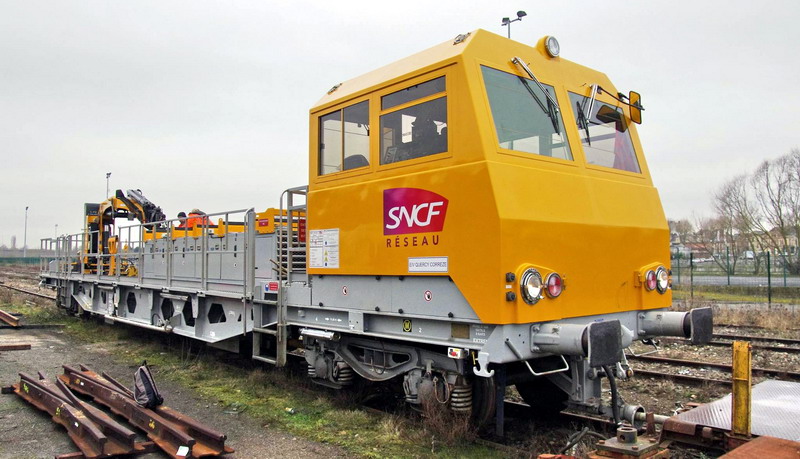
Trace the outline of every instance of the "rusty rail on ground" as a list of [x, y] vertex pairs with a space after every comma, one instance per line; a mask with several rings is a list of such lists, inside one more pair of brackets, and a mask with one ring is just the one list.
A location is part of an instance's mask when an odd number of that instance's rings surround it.
[[155, 451], [155, 445], [151, 442], [135, 442], [136, 434], [118, 423], [100, 410], [77, 399], [62, 382], [48, 382], [40, 372], [38, 379], [24, 373], [19, 373], [20, 383], [13, 386], [16, 394], [40, 410], [51, 415], [53, 421], [63, 426], [72, 440], [82, 452], [66, 455], [70, 457], [101, 458], [146, 453]]
[[0, 320], [13, 327], [16, 328], [20, 327], [19, 319], [13, 315], [5, 311], [0, 310]]
[[31, 348], [31, 344], [0, 344], [0, 351], [5, 351], [26, 350], [30, 350]]
[[226, 435], [219, 433], [195, 420], [164, 406], [151, 410], [138, 405], [128, 390], [112, 378], [101, 376], [82, 364], [79, 369], [64, 365], [64, 374], [58, 377], [70, 388], [86, 395], [93, 397], [95, 401], [108, 407], [116, 414], [124, 417], [133, 425], [147, 433], [148, 437], [168, 455], [173, 458], [218, 456], [233, 452], [232, 448], [225, 446]]

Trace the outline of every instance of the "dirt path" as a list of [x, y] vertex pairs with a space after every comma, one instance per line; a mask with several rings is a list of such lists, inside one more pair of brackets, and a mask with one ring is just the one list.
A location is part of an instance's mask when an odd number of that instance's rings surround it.
[[[162, 379], [156, 380], [168, 406], [199, 420], [228, 436], [227, 444], [237, 451], [228, 458], [267, 458], [290, 457], [294, 458], [345, 457], [346, 452], [334, 446], [311, 442], [271, 428], [266, 428], [241, 413], [227, 413], [212, 401], [202, 399], [190, 389], [179, 386]], [[32, 345], [32, 350], [0, 352], [0, 386], [4, 387], [19, 382], [18, 372], [34, 375], [40, 370], [51, 380], [63, 372], [62, 365], [82, 363], [97, 371], [105, 371], [125, 384], [131, 381], [135, 367], [115, 363], [112, 353], [121, 349], [113, 343], [82, 344], [73, 342], [71, 338], [57, 329], [29, 330], [0, 329], [0, 344], [27, 343]], [[15, 395], [0, 395], [0, 458], [30, 458], [47, 457], [77, 451], [63, 428], [50, 420], [49, 416], [31, 406]], [[168, 457], [160, 453], [140, 457], [153, 458]]]

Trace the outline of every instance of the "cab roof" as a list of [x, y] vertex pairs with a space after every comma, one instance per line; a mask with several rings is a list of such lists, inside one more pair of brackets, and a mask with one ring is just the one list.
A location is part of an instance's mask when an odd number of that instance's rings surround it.
[[420, 73], [423, 68], [434, 67], [446, 61], [451, 60], [463, 53], [467, 45], [478, 36], [490, 33], [483, 30], [478, 30], [466, 34], [466, 39], [457, 43], [455, 38], [382, 67], [342, 83], [334, 90], [323, 96], [311, 109], [312, 113], [329, 105], [351, 98], [379, 85], [381, 86], [402, 80], [406, 76]]
[[[518, 53], [526, 58], [536, 58], [546, 61], [551, 60], [546, 55], [542, 43], [535, 45], [513, 41], [504, 37], [481, 29], [457, 36], [430, 48], [336, 85], [312, 107], [310, 112], [314, 113], [384, 86], [391, 85], [412, 77], [457, 61], [466, 54], [488, 61], [495, 61], [500, 57], [509, 65], [514, 53]], [[555, 60], [559, 69], [558, 76], [549, 75], [565, 83], [569, 81], [580, 85], [587, 82], [587, 77], [591, 74], [591, 83], [597, 83], [609, 89], [614, 87], [604, 74], [559, 57]], [[547, 76], [551, 73], [546, 67], [553, 67], [544, 64], [544, 68], [536, 68], [537, 76]], [[502, 57], [498, 54], [502, 48]]]

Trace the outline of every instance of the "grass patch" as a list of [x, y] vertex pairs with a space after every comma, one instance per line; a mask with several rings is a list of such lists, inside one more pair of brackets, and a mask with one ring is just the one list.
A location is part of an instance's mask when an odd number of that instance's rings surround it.
[[[731, 286], [695, 286], [693, 296], [695, 300], [703, 300], [719, 302], [737, 302], [766, 303], [768, 299], [767, 287]], [[780, 304], [796, 304], [800, 303], [800, 289], [791, 287], [772, 287], [772, 302]], [[682, 287], [673, 286], [673, 298], [683, 300], [688, 300], [692, 298], [692, 292], [689, 287]]]
[[[65, 314], [53, 307], [49, 300], [36, 298], [30, 301], [30, 295], [18, 294], [8, 289], [0, 288], [0, 309], [10, 313], [18, 313], [23, 315], [21, 323], [26, 324], [45, 324], [62, 323]], [[27, 301], [22, 299], [24, 297]]]
[[[354, 454], [369, 457], [423, 457], [431, 454], [431, 439], [440, 433], [432, 433], [423, 425], [406, 421], [398, 417], [360, 410], [320, 388], [312, 388], [306, 378], [287, 369], [244, 368], [221, 362], [209, 353], [188, 363], [171, 352], [163, 352], [163, 347], [150, 343], [132, 347], [126, 359], [135, 362], [146, 359], [156, 367], [157, 377], [166, 377], [194, 390], [208, 400], [223, 406], [225, 410], [242, 412], [266, 425], [278, 428], [314, 441], [329, 443], [342, 447]], [[434, 443], [434, 454], [445, 457], [461, 457], [465, 456], [498, 457], [500, 453], [472, 443], [449, 443], [443, 438]]]
[[745, 304], [741, 305], [714, 305], [715, 301], [695, 295], [694, 299], [686, 298], [684, 302], [673, 305], [673, 310], [684, 311], [699, 307], [712, 307], [714, 320], [715, 323], [757, 327], [783, 333], [787, 337], [793, 337], [788, 333], [797, 331], [797, 325], [800, 321], [800, 310], [782, 304], [764, 305], [760, 307], [751, 307]]

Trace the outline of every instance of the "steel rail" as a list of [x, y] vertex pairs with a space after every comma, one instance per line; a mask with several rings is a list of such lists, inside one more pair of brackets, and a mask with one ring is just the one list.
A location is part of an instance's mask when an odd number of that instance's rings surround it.
[[57, 297], [45, 295], [15, 287], [6, 284], [0, 280], [0, 286], [16, 291], [30, 295], [46, 299], [55, 300]]
[[19, 319], [13, 315], [5, 311], [0, 310], [0, 320], [6, 323], [12, 327], [17, 328], [20, 326]]
[[148, 437], [168, 455], [173, 458], [215, 456], [234, 452], [231, 448], [224, 445], [226, 436], [202, 425], [195, 420], [162, 406], [155, 410], [151, 410], [138, 405], [128, 392], [122, 390], [112, 382], [83, 366], [81, 371], [64, 364], [64, 374], [58, 377], [72, 389], [92, 397], [98, 402], [110, 408], [112, 412], [124, 417], [133, 425], [145, 431]]
[[[148, 438], [155, 442], [164, 452], [176, 459], [179, 450], [185, 454], [191, 453], [196, 442], [194, 438], [178, 430], [175, 426], [151, 411], [140, 406], [123, 394], [106, 386], [78, 370], [65, 365], [64, 374], [59, 376], [60, 380], [66, 383], [71, 389], [93, 397], [95, 401], [109, 407], [112, 412], [125, 418], [133, 425], [147, 433]], [[199, 458], [198, 454], [191, 455]]]
[[82, 411], [88, 417], [95, 422], [104, 434], [111, 439], [131, 448], [133, 454], [137, 454], [153, 452], [157, 450], [156, 445], [152, 442], [137, 442], [135, 433], [117, 422], [110, 416], [101, 410], [77, 398], [61, 380], [57, 379], [54, 384], [46, 380], [40, 372], [39, 375], [41, 384], [55, 394], [63, 394], [71, 404]]
[[713, 334], [714, 338], [720, 339], [759, 342], [773, 342], [791, 345], [800, 345], [800, 339], [793, 339], [761, 336], [726, 334]]
[[31, 348], [31, 344], [0, 344], [0, 351], [5, 351], [26, 350], [30, 350]]
[[[767, 346], [763, 345], [754, 345], [752, 345], [752, 350], [762, 350], [774, 352], [796, 353], [800, 354], [800, 347]], [[661, 337], [658, 341], [665, 342], [672, 342], [690, 345], [692, 343], [688, 340], [679, 338]], [[705, 343], [702, 346], [732, 347], [732, 342], [716, 341], [712, 341]]]
[[80, 401], [63, 386], [57, 386], [45, 380], [41, 372], [38, 379], [20, 372], [20, 383], [14, 386], [14, 392], [29, 403], [52, 416], [53, 421], [66, 428], [69, 436], [80, 450], [83, 457], [90, 458], [112, 457], [150, 452], [154, 450], [152, 444], [135, 442], [135, 433], [125, 428], [99, 410]]
[[732, 386], [731, 381], [723, 380], [687, 375], [683, 375], [645, 370], [634, 370], [635, 375], [652, 377], [656, 378], [672, 380], [672, 381], [684, 384], [696, 386], [715, 385], [728, 387]]
[[[767, 330], [774, 330], [774, 327], [768, 327], [757, 325], [744, 325], [740, 324], [720, 323], [715, 322], [714, 325], [715, 328], [719, 327], [720, 328], [733, 328], [746, 329]], [[788, 331], [800, 331], [800, 328], [789, 328]]]
[[[171, 421], [188, 429], [189, 433], [194, 436], [198, 434], [215, 442], [220, 442], [224, 444], [226, 436], [206, 426], [191, 418], [164, 405], [160, 405], [154, 409], [158, 414]], [[96, 372], [81, 363], [80, 368], [85, 373], [94, 374], [97, 380], [103, 382], [106, 386], [121, 392], [133, 400], [134, 393], [118, 381], [103, 371], [99, 377]]]
[[[669, 365], [675, 365], [698, 368], [712, 368], [724, 371], [730, 373], [732, 372], [732, 366], [728, 364], [680, 359], [654, 356], [650, 355], [646, 356], [641, 355], [637, 356], [628, 355], [626, 359], [652, 363], [661, 363]], [[759, 376], [771, 376], [791, 380], [800, 381], [800, 372], [795, 372], [776, 369], [761, 368], [753, 367], [752, 374]]]

